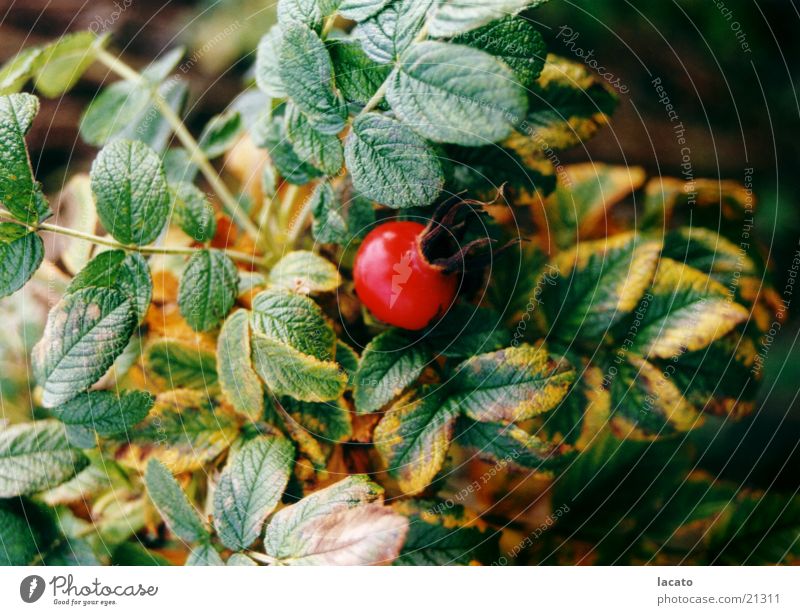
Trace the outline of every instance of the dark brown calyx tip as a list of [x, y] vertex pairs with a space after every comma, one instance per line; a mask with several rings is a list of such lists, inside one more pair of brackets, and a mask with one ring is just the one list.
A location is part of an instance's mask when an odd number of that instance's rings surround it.
[[485, 237], [464, 242], [470, 216], [480, 217], [489, 215], [483, 208], [486, 203], [475, 200], [454, 197], [440, 204], [420, 237], [420, 249], [423, 256], [431, 265], [440, 269], [446, 274], [463, 273], [483, 268], [493, 261], [492, 260], [511, 247], [519, 243], [519, 240], [512, 240], [498, 248], [496, 239]]

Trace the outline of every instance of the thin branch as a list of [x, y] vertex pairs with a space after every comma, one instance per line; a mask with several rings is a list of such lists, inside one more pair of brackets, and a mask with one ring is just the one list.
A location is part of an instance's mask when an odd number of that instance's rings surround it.
[[[179, 116], [175, 112], [166, 100], [158, 93], [156, 89], [151, 87], [151, 96], [154, 103], [169, 124], [172, 128], [176, 136], [188, 153], [192, 161], [197, 164], [202, 174], [209, 183], [222, 202], [224, 207], [238, 225], [242, 227], [254, 240], [258, 240], [259, 231], [247, 214], [243, 212], [238, 201], [231, 193]], [[97, 58], [111, 70], [126, 80], [144, 86], [142, 75], [119, 59], [103, 49], [98, 52]]]

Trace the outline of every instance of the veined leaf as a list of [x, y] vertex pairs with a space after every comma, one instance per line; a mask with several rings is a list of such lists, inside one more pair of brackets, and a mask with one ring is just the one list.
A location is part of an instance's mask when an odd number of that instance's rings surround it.
[[334, 291], [341, 283], [341, 277], [335, 265], [326, 259], [310, 251], [294, 251], [281, 258], [273, 267], [268, 278], [271, 285], [303, 294]]
[[559, 275], [549, 283], [543, 283], [540, 297], [550, 328], [559, 339], [570, 341], [577, 338], [593, 343], [607, 333], [612, 326], [634, 310], [652, 281], [657, 269], [662, 245], [660, 241], [646, 238], [632, 231], [606, 239], [580, 243], [574, 250], [558, 255], [553, 264]]
[[208, 158], [212, 159], [220, 156], [231, 148], [244, 131], [241, 115], [238, 111], [229, 111], [211, 118], [204, 128], [199, 140], [199, 145]]
[[661, 258], [652, 286], [638, 308], [640, 315], [638, 330], [630, 349], [646, 357], [670, 358], [686, 352], [702, 349], [728, 333], [739, 324], [747, 320], [749, 313], [745, 308], [733, 302], [724, 286], [694, 268], [667, 258]]
[[44, 245], [42, 239], [35, 233], [30, 231], [24, 227], [11, 223], [0, 223], [0, 297], [8, 296], [23, 287], [41, 265], [44, 255]]
[[42, 339], [34, 349], [32, 357], [37, 378], [43, 389], [42, 402], [45, 407], [53, 407], [70, 400], [99, 380], [125, 348], [137, 324], [136, 314], [131, 300], [119, 291], [106, 288], [87, 288], [65, 296], [50, 312]]
[[436, 142], [480, 146], [499, 141], [509, 136], [514, 125], [523, 118], [527, 109], [527, 100], [524, 92], [507, 66], [489, 54], [471, 47], [431, 41], [414, 44], [403, 54], [399, 68], [391, 79], [386, 97], [397, 116], [423, 136]]
[[544, 66], [546, 57], [546, 45], [542, 36], [527, 19], [509, 16], [454, 38], [452, 42], [478, 48], [502, 60], [511, 68], [519, 83], [526, 88], [531, 87], [537, 80]]
[[440, 164], [434, 152], [426, 142], [402, 123], [376, 113], [368, 113], [355, 119], [345, 145], [345, 157], [355, 188], [365, 196], [393, 208], [402, 208], [427, 205], [434, 201], [443, 187], [444, 179]]
[[384, 9], [355, 28], [353, 35], [361, 44], [366, 55], [377, 62], [386, 64], [395, 62], [410, 45], [421, 29], [430, 9], [433, 4], [433, 0], [394, 0]]
[[213, 239], [217, 228], [217, 223], [213, 206], [209, 202], [205, 194], [193, 184], [186, 182], [179, 182], [170, 187], [174, 202], [174, 221], [190, 238], [199, 243], [204, 243]]
[[475, 420], [487, 422], [515, 422], [531, 418], [555, 407], [564, 397], [575, 378], [575, 372], [562, 361], [555, 361], [543, 350], [524, 344], [519, 346], [476, 356], [459, 365], [449, 385], [450, 391], [447, 401], [448, 406], [465, 413]]
[[34, 179], [24, 138], [39, 110], [39, 102], [36, 97], [25, 93], [0, 96], [0, 174], [0, 201], [15, 218], [27, 223], [37, 222], [46, 215], [49, 210], [39, 184]]
[[154, 407], [146, 419], [128, 431], [125, 437], [116, 438], [122, 443], [116, 454], [116, 459], [128, 466], [140, 469], [152, 458], [159, 460], [176, 473], [198, 469], [227, 449], [238, 436], [238, 425], [235, 417], [223, 408], [215, 405], [205, 392], [189, 390], [176, 390], [158, 394]]
[[50, 489], [68, 480], [88, 464], [88, 460], [81, 452], [70, 445], [63, 425], [54, 419], [14, 425], [0, 430], [0, 498], [11, 498]]
[[158, 237], [167, 221], [170, 201], [168, 189], [160, 158], [150, 147], [138, 141], [116, 140], [103, 148], [93, 163], [90, 175], [100, 221], [113, 237], [124, 244], [146, 245]]
[[179, 289], [178, 302], [181, 314], [190, 326], [196, 331], [208, 331], [218, 326], [234, 306], [238, 292], [238, 272], [235, 265], [228, 256], [217, 250], [202, 250], [191, 257], [183, 273]]
[[[59, 209], [66, 219], [61, 223], [80, 232], [91, 234], [95, 232], [98, 219], [95, 206], [88, 174], [78, 173], [71, 177], [61, 191]], [[68, 243], [61, 254], [61, 259], [67, 272], [72, 275], [78, 274], [88, 263], [94, 250], [95, 246], [90, 242], [75, 237], [67, 239]]]
[[321, 176], [322, 172], [312, 165], [300, 158], [286, 134], [284, 117], [276, 116], [269, 124], [263, 136], [264, 140], [262, 146], [268, 150], [271, 161], [275, 166], [280, 175], [288, 182], [297, 185], [305, 185], [313, 179]]
[[[311, 207], [314, 218], [312, 228], [312, 233], [315, 240], [324, 243], [333, 243], [346, 246], [361, 239], [375, 224], [375, 212], [372, 203], [362, 196], [345, 192], [339, 195], [335, 192], [329, 182], [317, 184], [311, 197], [312, 201]], [[345, 203], [340, 196], [348, 198]]]
[[329, 401], [339, 398], [344, 391], [347, 381], [347, 375], [341, 371], [338, 365], [332, 361], [324, 361], [303, 353], [280, 341], [254, 331], [252, 339], [253, 359], [256, 371], [273, 393], [277, 395], [287, 395], [295, 399], [314, 402]]
[[328, 444], [346, 441], [352, 434], [352, 426], [349, 408], [341, 399], [329, 402], [319, 403], [299, 401], [285, 397], [279, 401], [289, 418], [296, 423], [298, 427], [314, 437]]
[[98, 36], [89, 31], [82, 31], [66, 35], [44, 47], [35, 62], [35, 85], [38, 91], [48, 98], [53, 98], [65, 93], [74, 86], [86, 70], [95, 60], [97, 52], [104, 46], [108, 39], [105, 35]]
[[[376, 93], [389, 75], [391, 68], [376, 63], [366, 55], [359, 44], [355, 41], [343, 40], [333, 40], [327, 44], [333, 66], [337, 87], [347, 101], [361, 105], [366, 105]], [[385, 108], [385, 104], [383, 104], [378, 108]]]
[[166, 389], [185, 388], [208, 392], [216, 387], [218, 380], [217, 359], [214, 353], [197, 344], [191, 344], [183, 340], [167, 338], [156, 340], [148, 345], [143, 358], [146, 369], [157, 377], [164, 385]]
[[262, 436], [248, 442], [233, 453], [222, 473], [214, 494], [214, 525], [223, 544], [233, 550], [241, 550], [250, 546], [260, 534], [263, 523], [267, 516], [277, 505], [288, 482], [294, 458], [294, 448], [286, 438]]
[[186, 542], [192, 543], [209, 538], [208, 529], [197, 511], [191, 503], [167, 467], [155, 459], [151, 459], [147, 465], [145, 476], [145, 483], [150, 497], [169, 528], [175, 535]]
[[277, 289], [271, 289], [258, 294], [252, 301], [252, 326], [254, 331], [290, 346], [303, 354], [309, 355], [321, 361], [329, 361], [333, 359], [335, 351], [335, 333], [320, 307], [309, 297]]
[[294, 548], [279, 561], [285, 565], [360, 565], [358, 566], [389, 564], [399, 555], [408, 530], [408, 519], [377, 503], [347, 510], [341, 510], [324, 517], [318, 517], [304, 524], [291, 538]]
[[242, 553], [235, 553], [230, 556], [226, 562], [226, 566], [259, 566], [253, 559]]
[[142, 391], [117, 392], [108, 390], [99, 390], [84, 393], [61, 406], [56, 413], [57, 417], [66, 425], [68, 438], [73, 444], [82, 448], [91, 448], [95, 446], [95, 433], [102, 437], [106, 437], [124, 433], [147, 416], [155, 400], [150, 394]]
[[456, 35], [479, 27], [488, 23], [518, 12], [525, 8], [536, 8], [549, 0], [493, 0], [489, 2], [482, 0], [437, 0], [437, 6], [430, 24], [430, 35], [437, 37], [444, 37]]
[[194, 547], [186, 561], [185, 566], [224, 566], [225, 564], [219, 554], [210, 542], [204, 541]]
[[558, 151], [571, 148], [587, 141], [608, 122], [608, 116], [617, 106], [617, 97], [599, 79], [582, 64], [549, 55], [537, 84], [531, 88], [530, 103], [527, 117], [521, 118], [517, 127], [519, 131], [515, 133], [504, 144], [518, 152], [526, 162], [543, 158], [547, 149]]
[[346, 112], [345, 106], [333, 90], [333, 73], [330, 57], [324, 43], [313, 30], [303, 24], [293, 24], [284, 28], [279, 55], [279, 75], [288, 96], [307, 117], [310, 123], [319, 131], [328, 134], [335, 134], [343, 129]]
[[37, 543], [37, 532], [32, 531], [30, 520], [22, 500], [0, 500], [0, 566], [23, 566], [31, 564], [39, 552], [39, 547]]
[[260, 419], [264, 413], [264, 396], [263, 387], [253, 367], [251, 356], [252, 352], [250, 340], [251, 335], [249, 323], [250, 317], [246, 310], [236, 310], [223, 324], [218, 340], [217, 349], [217, 366], [219, 381], [224, 397], [240, 414], [255, 421]]
[[424, 491], [442, 467], [451, 441], [458, 410], [456, 406], [446, 403], [441, 392], [427, 386], [417, 389], [416, 397], [411, 393], [399, 399], [389, 408], [375, 429], [373, 439], [376, 449], [381, 456], [389, 474], [397, 479], [399, 487], [404, 493], [412, 495]]
[[477, 354], [498, 350], [510, 342], [510, 337], [499, 314], [489, 309], [461, 303], [454, 306], [436, 323], [425, 334], [424, 343], [434, 349], [435, 353], [447, 357], [470, 357]]
[[454, 441], [462, 447], [474, 452], [477, 456], [495, 464], [499, 468], [532, 469], [542, 471], [547, 471], [559, 468], [573, 456], [564, 454], [570, 452], [568, 447], [562, 447], [545, 441], [512, 424], [489, 423], [470, 420], [464, 417], [459, 420]]
[[319, 0], [281, 0], [278, 4], [278, 22], [284, 27], [300, 24], [315, 29], [321, 27], [324, 14], [322, 8], [323, 3]]
[[282, 34], [280, 26], [275, 25], [260, 40], [256, 53], [255, 76], [256, 83], [260, 90], [275, 98], [282, 98], [287, 95], [281, 79], [279, 64], [279, 54], [282, 44]]
[[370, 17], [385, 7], [391, 0], [341, 0], [338, 8], [338, 12], [347, 19], [355, 21], [362, 21]]
[[143, 321], [150, 304], [152, 296], [152, 280], [148, 264], [138, 251], [126, 254], [123, 250], [109, 250], [98, 254], [74, 277], [67, 289], [67, 293], [73, 293], [86, 288], [108, 288], [116, 290], [125, 295], [133, 305], [137, 315], [138, 322]]
[[336, 134], [327, 134], [317, 130], [308, 120], [306, 116], [294, 105], [290, 105], [286, 112], [286, 133], [297, 155], [305, 162], [312, 165], [327, 175], [336, 175], [344, 164], [343, 149], [341, 142]]
[[462, 506], [448, 502], [429, 500], [408, 500], [392, 506], [395, 510], [409, 518], [409, 532], [400, 556], [393, 565], [402, 565], [425, 566], [468, 565], [475, 561], [487, 564], [498, 556], [498, 544], [499, 535], [492, 537], [489, 532], [481, 528], [480, 522], [470, 518]]
[[0, 69], [0, 95], [6, 95], [19, 92], [31, 76], [38, 57], [41, 53], [41, 48], [35, 47], [29, 47], [21, 51], [5, 63]]
[[433, 358], [429, 349], [423, 344], [413, 339], [395, 328], [382, 333], [371, 340], [364, 350], [358, 369], [354, 377], [354, 399], [358, 412], [362, 414], [374, 412], [402, 393], [404, 389], [418, 378], [426, 366]]
[[[267, 554], [289, 564], [316, 564], [331, 563], [348, 564], [389, 563], [383, 560], [393, 559], [390, 550], [396, 546], [398, 553], [405, 535], [400, 520], [377, 513], [349, 515], [352, 511], [381, 509], [383, 489], [362, 475], [354, 475], [317, 492], [276, 513], [267, 525], [264, 542]], [[352, 542], [349, 550], [345, 542]], [[331, 551], [326, 558], [325, 550]], [[365, 522], [372, 527], [365, 527]]]

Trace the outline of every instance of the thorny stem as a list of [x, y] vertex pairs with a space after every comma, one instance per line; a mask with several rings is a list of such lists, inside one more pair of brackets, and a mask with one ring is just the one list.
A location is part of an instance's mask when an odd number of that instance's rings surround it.
[[[42, 231], [71, 237], [97, 244], [128, 251], [136, 251], [144, 254], [181, 255], [191, 255], [202, 250], [198, 248], [174, 246], [147, 246], [127, 245], [112, 239], [48, 223], [41, 223], [34, 225], [25, 223], [7, 215], [0, 210], [0, 220], [16, 224], [35, 232]], [[260, 258], [243, 252], [225, 249], [221, 251], [234, 261], [259, 267], [262, 263]]]
[[[181, 119], [155, 88], [151, 88], [151, 96], [154, 103], [171, 127], [178, 139], [189, 154], [192, 161], [196, 163], [202, 173], [222, 202], [224, 207], [230, 214], [236, 223], [244, 229], [254, 240], [258, 240], [259, 230], [249, 217], [242, 211], [237, 200], [230, 192]], [[97, 59], [124, 79], [141, 85], [143, 80], [141, 74], [102, 48], [98, 52]]]

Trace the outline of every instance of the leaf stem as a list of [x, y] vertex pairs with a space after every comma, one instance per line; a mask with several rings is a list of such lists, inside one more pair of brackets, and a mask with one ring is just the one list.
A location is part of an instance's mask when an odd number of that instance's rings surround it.
[[[196, 163], [205, 178], [214, 190], [222, 202], [224, 207], [238, 225], [242, 227], [254, 240], [258, 240], [259, 230], [252, 221], [242, 210], [239, 203], [229, 190], [181, 119], [163, 97], [158, 93], [156, 89], [151, 87], [151, 96], [154, 103], [173, 130], [178, 139], [189, 154], [192, 161]], [[140, 84], [144, 81], [142, 75], [125, 63], [104, 49], [99, 49], [97, 59], [125, 80]]]
[[[112, 248], [139, 252], [145, 254], [154, 254], [191, 255], [202, 250], [198, 248], [176, 246], [147, 246], [127, 245], [110, 238], [96, 235], [57, 225], [46, 223], [40, 223], [36, 225], [28, 224], [18, 220], [0, 211], [0, 220], [20, 225], [34, 232], [41, 231], [67, 236]], [[260, 258], [240, 251], [225, 249], [221, 251], [234, 261], [259, 267], [262, 263]]]
[[313, 200], [310, 194], [305, 200], [301, 209], [293, 220], [293, 223], [290, 229], [288, 229], [287, 244], [291, 250], [299, 238], [300, 235], [305, 227], [308, 220], [312, 213]]
[[246, 552], [246, 555], [259, 562], [270, 565], [280, 565], [280, 561], [272, 557], [265, 554], [260, 553], [256, 551], [250, 550]]

